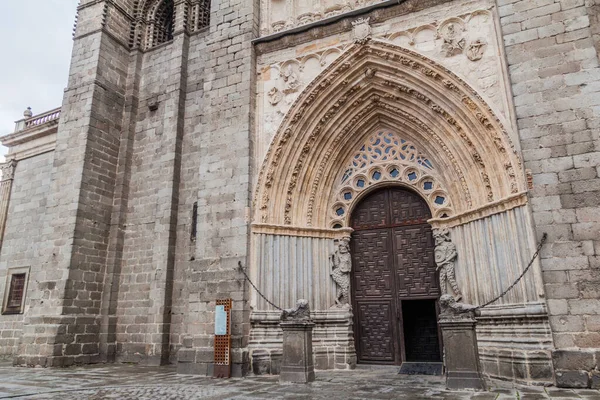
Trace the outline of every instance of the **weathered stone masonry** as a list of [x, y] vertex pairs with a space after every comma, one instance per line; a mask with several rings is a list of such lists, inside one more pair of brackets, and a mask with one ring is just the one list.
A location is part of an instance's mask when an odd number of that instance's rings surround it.
[[[3, 183], [6, 218], [0, 253], [0, 302], [5, 296], [7, 274], [19, 267], [29, 271], [24, 313], [0, 316], [0, 358], [12, 358], [16, 365], [68, 366], [74, 363], [127, 362], [155, 365], [175, 362], [182, 373], [212, 374], [214, 305], [217, 298], [233, 298], [233, 374], [278, 373], [281, 342], [277, 313], [252, 292], [237, 269], [240, 261], [268, 297], [287, 308], [303, 295], [310, 299], [316, 325], [313, 340], [316, 368], [352, 368], [356, 362], [352, 312], [335, 308], [335, 285], [328, 274], [335, 239], [352, 234], [346, 223], [357, 198], [375, 186], [396, 185], [417, 188], [411, 178], [392, 178], [391, 169], [366, 177], [366, 188], [339, 181], [349, 160], [374, 133], [383, 130], [409, 140], [432, 167], [402, 166], [425, 177], [430, 174], [432, 190], [419, 188], [433, 211], [433, 227], [447, 227], [457, 248], [456, 277], [465, 299], [475, 304], [488, 300], [520, 273], [544, 231], [550, 235], [539, 262], [513, 292], [481, 314], [477, 330], [483, 373], [489, 377], [533, 384], [585, 387], [600, 386], [600, 5], [597, 0], [407, 0], [398, 2], [333, 0], [308, 7], [302, 2], [262, 0], [82, 0], [79, 6], [71, 69], [61, 109], [19, 120], [15, 132], [2, 138], [15, 168], [14, 180]], [[526, 173], [534, 180], [528, 189]]]
[[498, 2], [508, 61], [525, 165], [532, 172], [534, 188], [529, 192], [538, 236], [547, 231], [550, 239], [542, 255], [542, 267], [555, 349], [553, 356], [557, 385], [587, 387], [592, 379], [598, 385], [598, 368], [600, 361], [600, 315], [600, 277], [598, 259], [600, 231], [600, 136], [600, 75], [598, 45], [598, 6], [593, 0], [529, 1], [502, 0]]

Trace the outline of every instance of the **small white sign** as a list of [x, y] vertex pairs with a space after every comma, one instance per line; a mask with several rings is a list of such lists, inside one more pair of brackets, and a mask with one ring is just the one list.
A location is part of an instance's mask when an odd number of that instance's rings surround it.
[[224, 305], [217, 305], [215, 312], [215, 335], [227, 335], [227, 313]]

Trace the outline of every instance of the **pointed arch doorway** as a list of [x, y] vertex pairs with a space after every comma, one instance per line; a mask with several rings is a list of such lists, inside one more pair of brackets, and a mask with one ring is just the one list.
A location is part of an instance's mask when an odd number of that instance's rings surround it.
[[356, 206], [351, 216], [353, 231], [351, 245], [353, 270], [352, 275], [352, 294], [356, 351], [359, 363], [400, 365], [404, 362], [441, 362], [441, 349], [437, 318], [436, 302], [440, 294], [439, 282], [434, 261], [434, 244], [431, 226], [426, 221], [432, 217], [430, 211], [424, 200], [413, 191], [400, 187], [385, 187], [369, 194]]

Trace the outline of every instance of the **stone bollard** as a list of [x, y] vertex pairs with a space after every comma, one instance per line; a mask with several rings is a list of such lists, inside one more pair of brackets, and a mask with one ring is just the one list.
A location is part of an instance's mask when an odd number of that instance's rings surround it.
[[443, 295], [440, 299], [441, 312], [439, 322], [442, 333], [444, 348], [444, 358], [446, 370], [446, 385], [449, 390], [460, 390], [464, 389], [479, 390], [486, 390], [485, 382], [481, 374], [475, 326], [476, 322], [472, 311], [475, 307], [467, 304], [457, 303], [451, 295]]
[[282, 383], [308, 383], [315, 380], [312, 344], [312, 332], [314, 324], [310, 318], [310, 312], [307, 300], [298, 300], [296, 308], [282, 311], [280, 326], [283, 331], [283, 354], [279, 381]]

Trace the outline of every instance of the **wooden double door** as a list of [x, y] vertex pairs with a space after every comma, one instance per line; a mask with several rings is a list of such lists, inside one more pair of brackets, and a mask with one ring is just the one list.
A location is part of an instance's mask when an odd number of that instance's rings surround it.
[[400, 188], [386, 188], [372, 193], [358, 205], [352, 215], [353, 232], [351, 246], [353, 266], [352, 277], [352, 291], [355, 339], [358, 361], [362, 363], [400, 364], [404, 361], [441, 362], [441, 350], [437, 320], [437, 300], [441, 294], [434, 259], [434, 244], [431, 227], [426, 221], [432, 216], [424, 200], [414, 192]]

